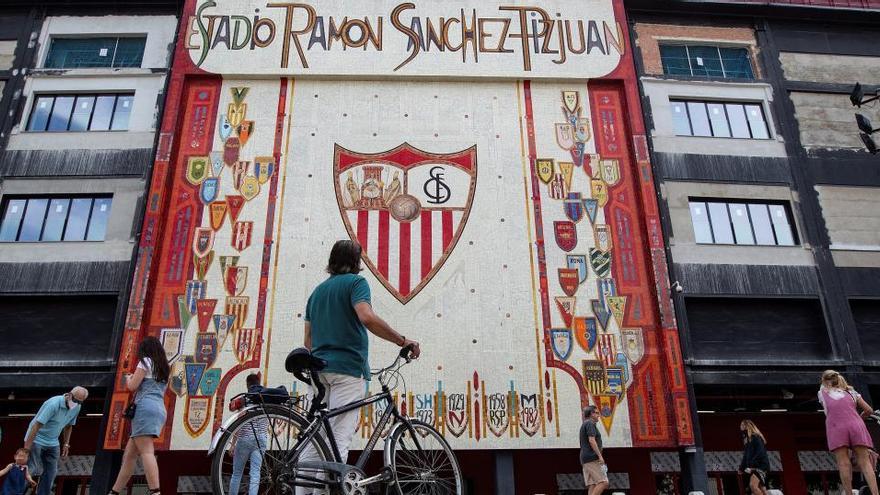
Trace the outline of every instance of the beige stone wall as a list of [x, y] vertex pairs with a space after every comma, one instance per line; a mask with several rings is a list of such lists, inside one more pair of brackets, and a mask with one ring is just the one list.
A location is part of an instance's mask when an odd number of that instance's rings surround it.
[[819, 185], [815, 187], [819, 195], [820, 204], [833, 249], [871, 251], [877, 251], [880, 255], [880, 188]]
[[8, 70], [12, 68], [14, 60], [14, 53], [17, 43], [15, 40], [7, 40], [5, 41], [0, 41], [0, 70]]
[[880, 112], [877, 107], [857, 109], [851, 105], [848, 95], [842, 94], [812, 93], [806, 92], [791, 92], [790, 96], [795, 107], [795, 116], [799, 125], [801, 142], [805, 148], [854, 149], [863, 149], [854, 115], [856, 111], [864, 114], [874, 122], [876, 127], [880, 120]]
[[880, 58], [873, 57], [835, 55], [783, 52], [779, 56], [787, 80], [839, 84], [853, 84], [857, 82], [872, 85], [880, 84]]
[[686, 26], [666, 24], [652, 24], [640, 23], [635, 26], [637, 37], [636, 45], [640, 48], [646, 75], [662, 75], [663, 71], [660, 56], [659, 45], [660, 41], [669, 40], [680, 42], [706, 42], [736, 45], [748, 45], [752, 51], [753, 67], [757, 78], [760, 78], [761, 71], [759, 66], [754, 62], [757, 48], [753, 30], [747, 27]]

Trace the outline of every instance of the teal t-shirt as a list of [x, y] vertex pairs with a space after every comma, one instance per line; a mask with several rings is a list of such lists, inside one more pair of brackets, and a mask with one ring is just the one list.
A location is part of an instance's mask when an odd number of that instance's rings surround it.
[[370, 303], [370, 289], [366, 280], [359, 275], [353, 274], [331, 275], [331, 276], [315, 288], [308, 300], [305, 313], [305, 320], [310, 322], [311, 332], [312, 354], [327, 361], [328, 365], [324, 372], [338, 373], [370, 380], [368, 357], [368, 341], [367, 330], [358, 317], [354, 309], [355, 304], [362, 302]]
[[38, 445], [45, 447], [54, 447], [60, 445], [59, 438], [64, 428], [69, 425], [74, 425], [79, 412], [82, 407], [78, 404], [71, 409], [68, 408], [64, 395], [59, 395], [51, 398], [44, 402], [38, 412], [29, 425], [25, 440], [35, 422], [39, 422], [43, 425], [37, 433], [34, 442]]

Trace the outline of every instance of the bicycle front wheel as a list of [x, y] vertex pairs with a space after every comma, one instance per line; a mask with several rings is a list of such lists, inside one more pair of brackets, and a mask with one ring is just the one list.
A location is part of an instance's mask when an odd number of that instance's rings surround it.
[[[294, 495], [298, 475], [320, 478], [323, 474], [316, 472], [306, 473], [296, 468], [296, 459], [289, 459], [289, 453], [295, 446], [300, 433], [307, 424], [305, 418], [288, 408], [278, 405], [265, 405], [261, 407], [254, 407], [232, 424], [222, 436], [213, 454], [211, 476], [212, 487], [214, 495], [237, 495], [248, 492], [251, 486], [258, 487], [259, 494], [276, 495]], [[321, 435], [314, 435], [305, 454], [319, 461], [333, 460]]]
[[390, 466], [395, 475], [396, 482], [391, 492], [400, 495], [421, 494], [454, 495], [463, 495], [463, 480], [460, 468], [455, 455], [448, 443], [438, 431], [426, 423], [416, 420], [410, 420], [411, 429], [404, 426], [397, 428], [389, 439]]

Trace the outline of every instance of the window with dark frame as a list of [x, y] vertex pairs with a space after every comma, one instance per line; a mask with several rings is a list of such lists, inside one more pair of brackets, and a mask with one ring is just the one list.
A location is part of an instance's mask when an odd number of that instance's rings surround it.
[[711, 78], [755, 79], [751, 61], [751, 55], [749, 49], [745, 47], [732, 47], [713, 45], [659, 44], [663, 74], [673, 76], [685, 76]]
[[134, 93], [120, 93], [118, 94], [39, 94], [35, 95], [27, 130], [38, 132], [46, 131], [57, 132], [127, 130], [133, 105]]
[[761, 103], [709, 101], [670, 99], [672, 114], [673, 128], [676, 135], [683, 136], [712, 137], [720, 137], [744, 139], [770, 139], [769, 130]]
[[54, 196], [8, 197], [4, 199], [0, 224], [0, 242], [47, 242], [70, 241], [104, 241], [106, 234], [106, 230], [112, 204], [112, 196], [101, 195], [99, 196]]
[[689, 198], [689, 205], [696, 243], [701, 244], [724, 244], [778, 246], [793, 246], [799, 244], [789, 204], [785, 202], [770, 202], [747, 200]]
[[52, 37], [44, 65], [45, 68], [123, 68], [140, 67], [143, 60], [146, 36], [128, 36], [126, 37]]

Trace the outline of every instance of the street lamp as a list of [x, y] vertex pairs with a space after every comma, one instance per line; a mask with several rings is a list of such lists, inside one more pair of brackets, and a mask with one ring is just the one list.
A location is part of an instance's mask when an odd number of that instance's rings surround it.
[[860, 83], [857, 82], [854, 87], [850, 95], [850, 100], [853, 106], [860, 107], [864, 104], [880, 99], [880, 95], [875, 96], [870, 98], [866, 100], [864, 98], [864, 91]]
[[855, 118], [860, 131], [860, 137], [868, 151], [872, 154], [877, 154], [880, 150], [872, 137], [875, 132], [880, 131], [880, 128], [873, 128], [871, 121], [867, 117], [862, 114], [856, 113]]

